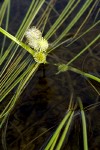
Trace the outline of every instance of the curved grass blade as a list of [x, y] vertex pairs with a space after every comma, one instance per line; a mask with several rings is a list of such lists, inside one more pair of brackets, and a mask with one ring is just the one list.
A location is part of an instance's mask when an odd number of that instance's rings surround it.
[[59, 43], [62, 39], [70, 30], [76, 23], [87, 9], [93, 1], [94, 0], [86, 0], [86, 1], [82, 7], [78, 12], [74, 18], [71, 22], [61, 34], [52, 44], [54, 45], [52, 46], [56, 46], [58, 43], [59, 45]]
[[81, 111], [82, 120], [83, 132], [83, 138], [84, 150], [88, 150], [88, 142], [87, 133], [86, 120], [84, 110], [80, 97], [77, 98], [78, 100]]
[[[9, 0], [7, 11], [7, 16], [6, 14], [7, 18], [6, 16], [6, 22], [5, 29], [7, 32], [8, 28], [9, 21], [10, 11], [10, 2]], [[3, 54], [4, 49], [6, 42], [6, 36], [4, 36], [4, 37], [1, 50], [1, 57]]]
[[[65, 123], [68, 119], [72, 113], [72, 112], [73, 111], [69, 110], [62, 121], [61, 122], [57, 129], [53, 135], [51, 139], [44, 150], [49, 150], [52, 145], [53, 143], [54, 145], [54, 142], [58, 136]], [[55, 143], [56, 145], [56, 142]]]
[[70, 64], [74, 61], [80, 56], [91, 46], [98, 40], [100, 40], [100, 33], [99, 36], [98, 34], [96, 38], [95, 36], [95, 39], [90, 43], [79, 53], [72, 59], [65, 65], [68, 65]]
[[59, 140], [58, 144], [57, 145], [56, 150], [60, 150], [62, 146], [68, 131], [71, 124], [74, 113], [74, 111], [73, 111], [66, 124], [65, 128], [61, 137]]

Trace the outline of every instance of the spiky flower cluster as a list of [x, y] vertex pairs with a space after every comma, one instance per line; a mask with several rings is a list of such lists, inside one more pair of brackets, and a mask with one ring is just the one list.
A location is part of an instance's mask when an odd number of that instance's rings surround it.
[[25, 35], [28, 41], [35, 39], [40, 39], [42, 35], [41, 31], [37, 29], [37, 28], [33, 26], [33, 28], [32, 26], [29, 30], [28, 28], [27, 31], [26, 30]]
[[43, 63], [46, 62], [46, 52], [49, 46], [48, 41], [42, 37], [42, 34], [40, 30], [39, 31], [36, 27], [32, 27], [26, 31], [25, 34], [27, 41], [28, 45], [36, 51], [36, 53], [34, 55], [34, 60], [39, 63]]
[[40, 51], [41, 52], [36, 52], [34, 55], [34, 60], [39, 63], [45, 63], [46, 61], [46, 54]]

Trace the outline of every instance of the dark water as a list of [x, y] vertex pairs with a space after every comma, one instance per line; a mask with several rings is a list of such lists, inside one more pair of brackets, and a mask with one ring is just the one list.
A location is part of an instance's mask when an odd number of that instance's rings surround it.
[[[27, 87], [22, 94], [18, 102], [10, 115], [9, 120], [7, 125], [6, 138], [7, 150], [43, 150], [45, 145], [54, 132], [57, 127], [65, 115], [67, 111], [69, 104], [70, 99], [73, 93], [73, 103], [76, 103], [77, 99], [77, 95], [81, 97], [84, 107], [85, 108], [90, 105], [100, 101], [99, 92], [100, 94], [100, 86], [96, 81], [88, 80], [82, 76], [72, 72], [66, 72], [56, 75], [57, 71], [57, 66], [54, 66], [54, 63], [66, 63], [70, 60], [86, 46], [86, 42], [90, 42], [99, 32], [99, 26], [95, 28], [85, 36], [81, 39], [75, 42], [69, 47], [65, 44], [58, 48], [48, 56], [47, 61], [51, 63], [47, 65], [40, 65], [39, 69], [31, 80]], [[99, 118], [100, 111], [100, 107], [90, 108], [92, 109], [87, 109], [86, 114], [87, 128], [88, 136], [89, 150], [99, 150], [100, 142], [100, 116]], [[68, 141], [64, 143], [62, 150], [83, 150], [81, 116], [79, 112], [79, 107], [77, 107], [70, 130], [68, 137]], [[93, 49], [93, 53], [90, 51], [88, 51], [84, 54], [72, 64], [73, 66], [83, 70], [89, 72], [100, 74], [100, 54], [98, 50], [100, 46], [95, 46], [94, 44]], [[15, 15], [10, 17], [10, 22], [8, 31], [14, 35], [18, 29], [31, 1], [26, 1], [20, 0], [22, 1], [17, 0], [15, 4], [14, 0], [11, 4], [11, 13], [12, 15], [14, 10]], [[69, 36], [72, 37], [75, 32], [84, 18], [86, 14], [85, 13], [76, 25], [71, 31]], [[62, 8], [64, 8], [66, 1], [58, 1], [56, 8], [60, 13]], [[88, 22], [84, 27], [82, 32], [86, 30], [93, 22], [94, 14], [92, 14]], [[62, 30], [67, 25], [74, 16], [73, 13], [64, 25], [63, 23]], [[79, 9], [83, 2], [81, 2], [77, 9]], [[57, 16], [53, 18], [52, 23], [56, 18]], [[5, 126], [2, 130], [4, 134]], [[57, 31], [57, 35], [61, 34]], [[13, 90], [10, 94], [13, 95]], [[2, 145], [0, 148], [3, 149]], [[95, 87], [97, 90], [96, 92]]]

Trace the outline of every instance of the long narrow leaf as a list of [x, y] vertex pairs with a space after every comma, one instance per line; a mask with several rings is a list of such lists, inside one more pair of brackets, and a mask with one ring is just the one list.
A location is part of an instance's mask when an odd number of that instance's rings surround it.
[[84, 111], [82, 103], [80, 98], [78, 96], [79, 107], [80, 105], [82, 119], [83, 133], [83, 140], [84, 146], [84, 150], [88, 150], [88, 144], [87, 133], [86, 120]]

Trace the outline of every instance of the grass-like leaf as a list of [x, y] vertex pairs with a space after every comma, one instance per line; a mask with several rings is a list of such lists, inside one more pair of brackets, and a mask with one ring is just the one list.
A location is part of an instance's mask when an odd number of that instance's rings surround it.
[[86, 120], [86, 119], [83, 106], [80, 98], [78, 96], [78, 100], [81, 112], [82, 119], [83, 133], [83, 140], [84, 146], [84, 150], [88, 150], [88, 146], [87, 133]]

